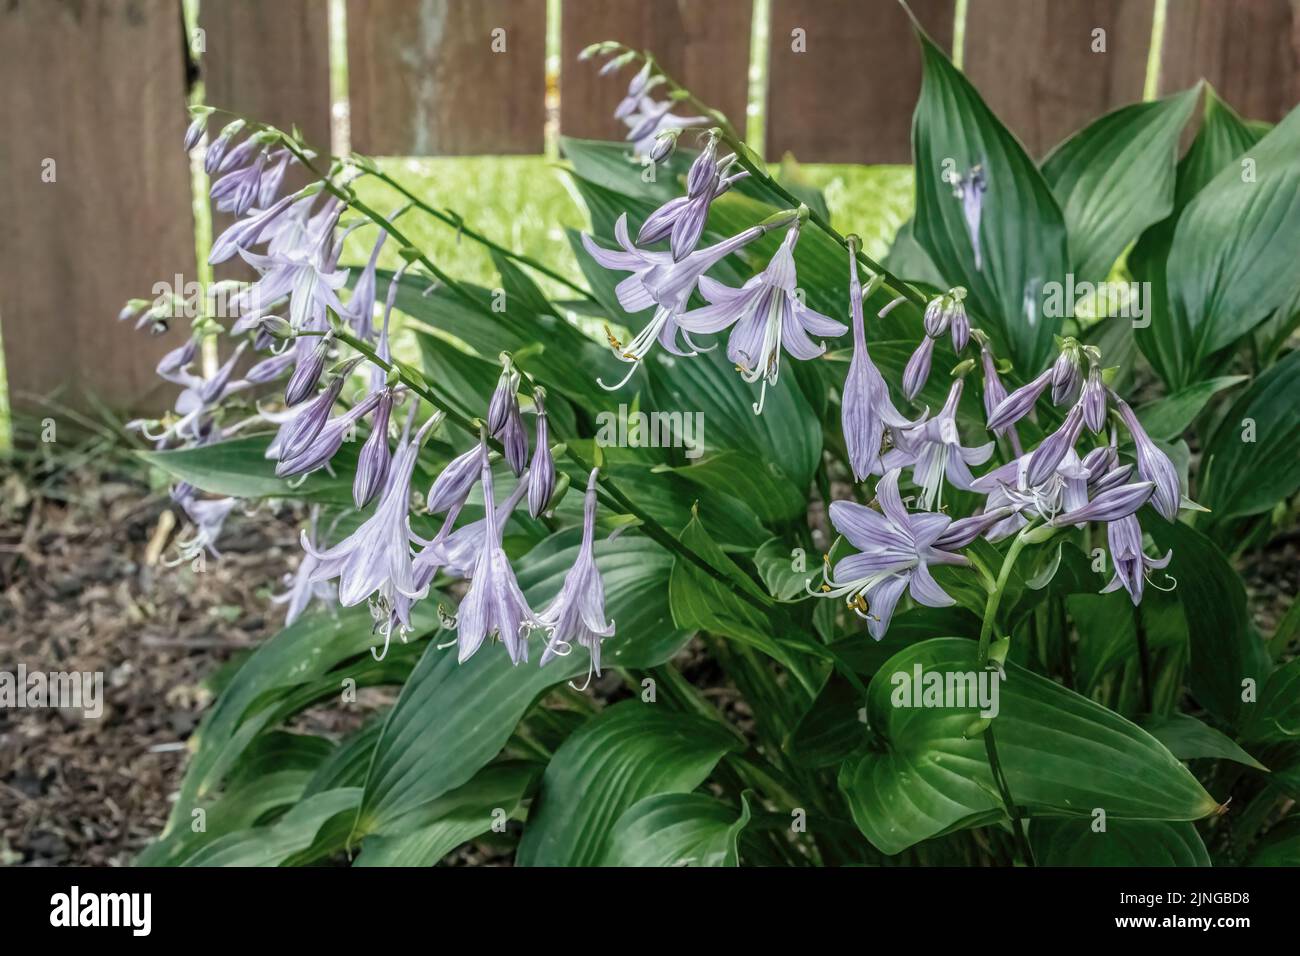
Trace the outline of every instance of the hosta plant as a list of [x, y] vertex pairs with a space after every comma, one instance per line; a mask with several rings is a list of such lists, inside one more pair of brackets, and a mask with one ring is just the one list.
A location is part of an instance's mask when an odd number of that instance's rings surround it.
[[[198, 108], [186, 146], [205, 146], [215, 205], [235, 218], [213, 243], [211, 262], [243, 259], [256, 276], [223, 286], [229, 315], [203, 317], [158, 371], [183, 389], [171, 413], [138, 424], [193, 528], [175, 559], [218, 558], [222, 523], [239, 502], [289, 498], [305, 503], [300, 555], [281, 596], [287, 626], [221, 679], [166, 829], [141, 863], [432, 865], [469, 840], [509, 847], [518, 865], [1204, 864], [1300, 861], [1289, 810], [1300, 791], [1300, 664], [1291, 659], [1296, 608], [1259, 633], [1235, 561], [1291, 523], [1300, 476], [1294, 332], [1300, 286], [1300, 111], [1271, 129], [1241, 120], [1206, 87], [1123, 108], [1096, 120], [1036, 163], [937, 47], [920, 35], [925, 75], [914, 123], [916, 210], [883, 264], [834, 227], [817, 191], [778, 179], [724, 118], [667, 76], [649, 54], [604, 42], [583, 54], [628, 90], [617, 111], [622, 142], [564, 141], [568, 175], [588, 208], [590, 229], [567, 236], [583, 281], [477, 234], [469, 210], [449, 211], [360, 155], [333, 157], [255, 119]], [[501, 280], [492, 290], [450, 276], [402, 231], [415, 216], [442, 221], [489, 250]], [[287, 731], [292, 717], [316, 703], [348, 708], [365, 685], [399, 686], [396, 702], [341, 742]], [[396, 211], [385, 215], [355, 190], [361, 178], [381, 181]], [[166, 324], [172, 301], [129, 304], [140, 325]], [[1178, 140], [1202, 96], [1205, 115], [1181, 161]], [[344, 238], [356, 233], [374, 252], [343, 265]], [[393, 354], [399, 312], [419, 352]], [[223, 357], [203, 375], [202, 350], [214, 341]], [[310, 185], [282, 188], [296, 166]]]

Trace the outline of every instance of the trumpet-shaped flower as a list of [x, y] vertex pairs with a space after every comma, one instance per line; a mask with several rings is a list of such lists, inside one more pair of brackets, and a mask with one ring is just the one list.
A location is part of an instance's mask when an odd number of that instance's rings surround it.
[[546, 608], [537, 617], [547, 632], [547, 645], [540, 662], [543, 666], [555, 657], [567, 655], [575, 643], [589, 651], [592, 671], [599, 677], [601, 642], [615, 633], [614, 621], [606, 621], [603, 579], [594, 561], [594, 540], [597, 470], [590, 472], [584, 503], [583, 535], [577, 558], [567, 574], [560, 591]]
[[1145, 583], [1152, 568], [1161, 569], [1166, 568], [1172, 557], [1172, 550], [1168, 551], [1162, 558], [1151, 558], [1144, 553], [1141, 527], [1135, 515], [1131, 514], [1108, 523], [1107, 531], [1108, 542], [1114, 567], [1114, 576], [1101, 593], [1107, 593], [1122, 587], [1130, 594], [1133, 604], [1138, 605], [1141, 600]]
[[797, 289], [797, 277], [793, 251], [799, 237], [799, 225], [797, 220], [789, 229], [782, 243], [764, 270], [736, 290], [705, 276], [700, 283], [701, 293], [712, 304], [683, 314], [679, 321], [684, 330], [700, 333], [717, 332], [733, 326], [728, 345], [728, 358], [738, 366], [745, 382], [761, 381], [760, 399], [754, 405], [755, 413], [762, 413], [767, 386], [777, 384], [782, 349], [798, 360], [810, 360], [823, 354], [826, 345], [814, 342], [810, 336], [841, 336], [848, 330], [845, 325], [804, 306]]
[[955, 601], [937, 584], [928, 566], [934, 563], [967, 565], [965, 557], [940, 549], [935, 543], [951, 525], [948, 516], [935, 513], [908, 513], [902, 502], [898, 491], [899, 471], [895, 469], [886, 472], [877, 484], [876, 493], [881, 512], [853, 502], [832, 501], [829, 512], [832, 524], [860, 553], [841, 559], [825, 577], [818, 596], [845, 598], [846, 604], [867, 621], [870, 635], [878, 641], [885, 635], [899, 598], [906, 589], [918, 603], [932, 607], [951, 606]]
[[945, 478], [956, 488], [967, 490], [973, 489], [974, 478], [968, 466], [984, 464], [995, 449], [992, 441], [980, 446], [963, 446], [956, 423], [956, 411], [963, 387], [962, 379], [954, 381], [942, 411], [934, 418], [899, 431], [899, 446], [886, 453], [882, 462], [886, 470], [911, 466], [913, 482], [921, 488], [921, 507], [929, 511], [942, 501], [942, 486]]

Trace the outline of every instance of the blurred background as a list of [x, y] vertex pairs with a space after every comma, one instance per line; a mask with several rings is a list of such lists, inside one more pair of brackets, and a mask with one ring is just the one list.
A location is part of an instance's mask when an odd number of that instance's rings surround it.
[[[155, 338], [114, 319], [125, 301], [189, 283], [244, 276], [237, 263], [208, 268], [207, 249], [225, 222], [209, 208], [201, 148], [188, 157], [181, 148], [189, 104], [211, 104], [301, 132], [324, 152], [358, 151], [485, 236], [580, 280], [563, 229], [587, 224], [563, 167], [562, 137], [616, 139], [625, 131], [610, 115], [625, 91], [629, 72], [604, 77], [577, 53], [592, 42], [613, 39], [654, 52], [669, 73], [728, 116], [786, 180], [820, 188], [836, 228], [863, 236], [868, 253], [881, 258], [913, 209], [910, 124], [920, 82], [919, 52], [904, 10], [893, 0], [6, 0], [0, 13], [0, 329], [0, 664], [103, 672], [108, 696], [104, 718], [93, 722], [57, 712], [0, 711], [0, 864], [125, 864], [160, 829], [184, 761], [185, 739], [230, 670], [282, 619], [267, 601], [296, 556], [300, 510], [291, 504], [231, 519], [219, 559], [202, 568], [168, 566], [168, 546], [178, 532], [162, 479], [147, 473], [130, 453], [143, 444], [122, 427], [137, 412], [153, 417], [172, 404], [174, 391], [153, 374], [158, 358], [189, 335], [186, 322]], [[911, 0], [911, 10], [1036, 159], [1090, 120], [1123, 104], [1186, 88], [1204, 77], [1244, 118], [1276, 122], [1300, 97], [1300, 14], [1296, 0]], [[410, 217], [402, 226], [451, 275], [491, 287], [497, 273], [484, 251], [432, 217]], [[1297, 558], [1294, 541], [1245, 572], [1264, 605]], [[331, 736], [385, 704], [383, 688], [355, 714], [310, 710], [294, 729]], [[362, 180], [362, 196], [383, 212], [401, 205], [381, 182]], [[363, 262], [371, 240], [363, 237], [344, 256], [344, 264]], [[381, 266], [399, 262], [391, 242]]]

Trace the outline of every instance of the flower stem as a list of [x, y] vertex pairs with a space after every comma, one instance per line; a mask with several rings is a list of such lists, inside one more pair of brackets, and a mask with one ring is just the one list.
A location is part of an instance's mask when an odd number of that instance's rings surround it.
[[983, 664], [987, 659], [998, 609], [1013, 567], [1021, 551], [1027, 542], [1025, 536], [1034, 525], [1028, 525], [1017, 535], [1004, 559], [994, 586], [989, 592], [983, 617], [979, 639], [978, 661]]

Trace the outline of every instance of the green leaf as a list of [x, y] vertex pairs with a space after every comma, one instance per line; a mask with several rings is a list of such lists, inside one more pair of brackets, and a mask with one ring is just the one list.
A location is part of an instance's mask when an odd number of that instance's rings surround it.
[[1262, 686], [1257, 702], [1250, 704], [1243, 733], [1250, 740], [1274, 742], [1293, 740], [1300, 736], [1300, 657], [1272, 672]]
[[1062, 209], [1068, 232], [1072, 266], [1077, 281], [1098, 282], [1104, 280], [1121, 252], [1149, 226], [1164, 219], [1173, 209], [1177, 152], [1180, 133], [1197, 101], [1199, 87], [1163, 99], [1126, 106], [1100, 117], [1059, 145], [1043, 162], [1042, 171]]
[[[406, 683], [377, 743], [355, 829], [358, 836], [381, 831], [395, 820], [466, 783], [499, 753], [534, 700], [551, 687], [585, 673], [589, 665], [580, 653], [557, 659], [543, 669], [534, 663], [514, 666], [501, 648], [489, 645], [463, 664], [458, 664], [456, 649], [430, 646]], [[595, 544], [596, 563], [604, 578], [607, 613], [619, 630], [602, 648], [602, 661], [606, 667], [650, 667], [664, 662], [680, 648], [687, 636], [673, 627], [665, 598], [671, 558], [653, 542], [632, 535]], [[532, 607], [543, 607], [558, 591], [577, 553], [577, 529], [555, 535], [534, 549], [519, 566], [518, 581]]]
[[[998, 711], [992, 720], [999, 757], [1012, 797], [1031, 816], [1084, 816], [1101, 807], [1111, 819], [1191, 821], [1215, 812], [1217, 803], [1194, 778], [1155, 738], [1115, 713], [1038, 675], [1008, 662], [1004, 682], [999, 682]], [[916, 666], [947, 681], [949, 675], [982, 675], [996, 681], [997, 673], [977, 667], [977, 644], [968, 640], [939, 638], [912, 646], [888, 661], [870, 683], [867, 706], [870, 729], [879, 737], [879, 747], [844, 765], [839, 779], [860, 830], [883, 853], [894, 854], [921, 841], [961, 828], [985, 824], [1003, 818], [1002, 804], [990, 772], [983, 739], [964, 736], [981, 721], [979, 707], [896, 707], [890, 700], [909, 684]]]
[[835, 765], [851, 756], [866, 741], [866, 728], [858, 716], [864, 702], [854, 685], [833, 672], [809, 709], [800, 719], [790, 737], [787, 748], [797, 765], [814, 769]]
[[182, 482], [187, 482], [208, 493], [249, 499], [270, 498], [299, 498], [322, 503], [352, 505], [352, 480], [360, 443], [353, 447], [345, 444], [332, 463], [333, 475], [322, 469], [296, 481], [275, 478], [275, 461], [265, 456], [273, 435], [250, 435], [190, 448], [157, 452], [136, 452], [141, 458]]
[[1143, 822], [1123, 820], [1108, 820], [1104, 831], [1094, 832], [1091, 819], [1035, 819], [1029, 824], [1029, 838], [1036, 865], [1043, 866], [1111, 867], [1121, 866], [1172, 867], [1210, 866], [1212, 861], [1193, 823]]
[[1279, 867], [1293, 867], [1300, 866], [1300, 817], [1292, 816], [1273, 826], [1265, 835], [1251, 852], [1246, 861], [1247, 866]]
[[737, 840], [750, 820], [749, 793], [743, 794], [740, 812], [712, 797], [693, 793], [665, 793], [646, 797], [627, 809], [615, 824], [601, 866], [665, 867], [690, 866], [717, 867], [734, 867], [739, 865]]
[[255, 867], [278, 866], [296, 854], [309, 849], [317, 838], [317, 834], [333, 819], [352, 812], [360, 797], [360, 789], [344, 788], [324, 792], [308, 798], [295, 806], [270, 827], [259, 827], [226, 835], [211, 843], [185, 862], [185, 866], [216, 866]]
[[432, 866], [458, 846], [491, 830], [496, 822], [515, 814], [538, 780], [542, 766], [529, 762], [507, 762], [487, 766], [466, 784], [397, 819], [380, 831], [365, 838], [356, 866], [390, 866], [423, 867]]
[[1228, 346], [1280, 308], [1292, 302], [1300, 291], [1300, 272], [1294, 268], [1295, 249], [1300, 246], [1300, 111], [1298, 107], [1248, 151], [1241, 162], [1228, 165], [1192, 199], [1178, 221], [1169, 255], [1168, 280], [1174, 325], [1190, 332], [1189, 349], [1183, 363], [1185, 381], [1192, 381], [1192, 370], [1204, 365], [1210, 355]]
[[1180, 437], [1217, 393], [1245, 381], [1247, 376], [1235, 375], [1208, 379], [1191, 385], [1180, 391], [1149, 403], [1136, 410], [1140, 422], [1151, 437], [1161, 441], [1173, 441]]
[[590, 866], [602, 860], [612, 841], [613, 826], [624, 812], [646, 796], [668, 793], [687, 793], [702, 784], [725, 753], [741, 749], [741, 739], [723, 724], [633, 699], [613, 705], [584, 724], [558, 749], [545, 771], [539, 796], [532, 809], [515, 859], [519, 866]]
[[[1011, 358], [1022, 376], [1030, 376], [1043, 365], [1063, 317], [1044, 315], [1043, 296], [1048, 283], [1064, 283], [1068, 265], [1065, 219], [1047, 183], [1021, 145], [984, 103], [976, 90], [936, 45], [922, 35], [923, 80], [913, 124], [917, 200], [913, 234], [949, 285], [963, 285], [970, 291], [968, 302], [977, 323], [992, 334], [998, 354]], [[983, 265], [978, 270], [961, 203], [945, 175], [954, 172], [963, 175], [976, 164], [983, 164], [988, 185], [979, 234]]]
[[796, 486], [774, 462], [755, 459], [748, 454], [734, 451], [723, 451], [703, 458], [691, 464], [675, 468], [657, 468], [656, 472], [670, 471], [693, 483], [750, 503], [761, 521], [770, 526], [803, 515], [807, 509], [806, 491]]
[[1127, 256], [1127, 266], [1136, 279], [1149, 283], [1150, 291], [1146, 305], [1148, 325], [1135, 328], [1137, 343], [1165, 382], [1175, 387], [1188, 384], [1184, 374], [1190, 335], [1169, 310], [1166, 265], [1178, 220], [1188, 203], [1217, 174], [1258, 141], [1262, 133], [1245, 124], [1207, 83], [1203, 123], [1190, 148], [1177, 167], [1174, 205], [1171, 215], [1145, 232]]
[[1266, 772], [1267, 768], [1244, 750], [1226, 735], [1189, 715], [1183, 714], [1173, 714], [1162, 718], [1147, 717], [1140, 721], [1141, 726], [1159, 740], [1180, 760], [1188, 760], [1205, 758], [1230, 760]]
[[1244, 586], [1237, 572], [1209, 538], [1186, 525], [1155, 520], [1147, 527], [1161, 554], [1171, 549], [1174, 555], [1166, 572], [1179, 582], [1176, 593], [1183, 606], [1188, 628], [1190, 656], [1190, 684], [1192, 693], [1203, 707], [1230, 725], [1235, 725], [1242, 706], [1243, 681], [1248, 678], [1260, 684], [1271, 669], [1265, 649], [1250, 623]]
[[1268, 510], [1300, 489], [1300, 417], [1295, 410], [1300, 399], [1300, 351], [1292, 352], [1257, 378], [1237, 399], [1205, 449], [1200, 502], [1212, 510], [1211, 524]]
[[[807, 569], [807, 557], [802, 548], [792, 548], [780, 538], [772, 537], [762, 544], [754, 555], [754, 563], [770, 595], [777, 600], [784, 602], [802, 600], [807, 596], [808, 583], [820, 573], [819, 568]], [[795, 551], [799, 551], [804, 570], [795, 570], [796, 557]]]

